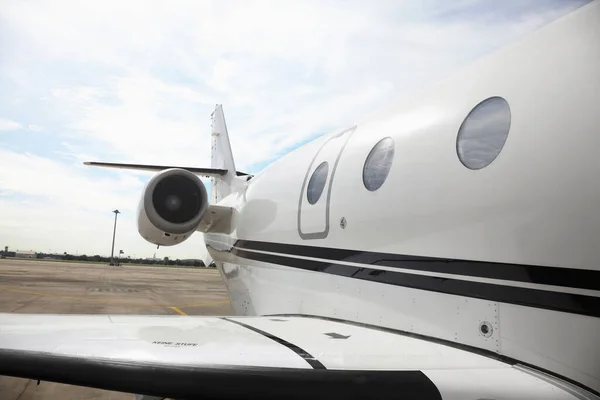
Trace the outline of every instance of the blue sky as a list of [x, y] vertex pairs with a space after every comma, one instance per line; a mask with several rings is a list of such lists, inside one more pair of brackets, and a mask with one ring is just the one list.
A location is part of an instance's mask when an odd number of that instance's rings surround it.
[[5, 2], [0, 10], [0, 233], [0, 245], [15, 249], [106, 254], [110, 251], [113, 209], [120, 208], [117, 247], [134, 256], [203, 257], [205, 253], [200, 234], [179, 246], [159, 250], [139, 237], [135, 224], [135, 208], [148, 173], [107, 170], [84, 167], [81, 161], [92, 160], [209, 166], [209, 118], [215, 103], [223, 104], [238, 169], [256, 173], [273, 160], [317, 136], [369, 114], [389, 102], [411, 94], [473, 60], [518, 39], [582, 5], [588, 1], [532, 0], [528, 1], [430, 0], [416, 1], [382, 0], [377, 2], [324, 0], [320, 1], [148, 1], [142, 0], [89, 2], [32, 0]]

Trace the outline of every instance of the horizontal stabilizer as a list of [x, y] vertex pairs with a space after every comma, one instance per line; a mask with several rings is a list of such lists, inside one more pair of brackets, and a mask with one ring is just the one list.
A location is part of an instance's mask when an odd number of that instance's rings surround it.
[[[173, 168], [183, 169], [202, 176], [211, 177], [217, 177], [224, 176], [228, 171], [224, 169], [192, 167], [170, 166], [156, 165], [134, 164], [118, 163], [96, 162], [84, 162], [85, 165], [102, 167], [124, 169], [152, 171], [160, 171]], [[244, 176], [249, 174], [238, 171], [236, 173], [237, 176]]]

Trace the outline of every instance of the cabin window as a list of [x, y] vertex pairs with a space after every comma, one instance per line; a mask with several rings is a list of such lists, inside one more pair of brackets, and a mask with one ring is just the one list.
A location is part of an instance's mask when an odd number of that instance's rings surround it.
[[370, 191], [375, 191], [381, 187], [385, 181], [391, 168], [395, 152], [394, 140], [390, 137], [386, 137], [378, 142], [372, 149], [368, 155], [364, 164], [363, 171], [363, 182], [366, 189]]
[[491, 97], [477, 104], [469, 113], [461, 125], [457, 137], [457, 154], [462, 164], [466, 167], [473, 170], [477, 170], [485, 167], [492, 163], [500, 153], [506, 141], [509, 132], [511, 121], [511, 115], [510, 108], [506, 100], [501, 97]]
[[327, 181], [328, 171], [328, 163], [325, 161], [320, 164], [315, 170], [312, 175], [309, 181], [307, 191], [307, 199], [310, 204], [314, 204], [318, 201], [321, 196]]

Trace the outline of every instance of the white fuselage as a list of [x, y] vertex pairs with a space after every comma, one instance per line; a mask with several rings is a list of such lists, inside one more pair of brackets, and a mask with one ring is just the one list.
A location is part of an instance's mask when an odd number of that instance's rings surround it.
[[[205, 233], [206, 245], [225, 279], [235, 312], [241, 315], [294, 314], [315, 315], [386, 327], [472, 346], [550, 371], [600, 392], [600, 183], [600, 4], [595, 3], [558, 21], [508, 49], [481, 60], [473, 66], [355, 126], [318, 139], [285, 156], [248, 181], [240, 177], [240, 188], [218, 204], [235, 207], [232, 235]], [[457, 156], [457, 135], [463, 121], [478, 103], [495, 95], [504, 98], [510, 106], [510, 131], [501, 152], [489, 165], [476, 171], [465, 167]], [[380, 189], [369, 192], [363, 183], [363, 165], [373, 146], [386, 136], [394, 139], [395, 151], [390, 173]], [[329, 172], [321, 198], [314, 204], [307, 203], [307, 180], [320, 162], [329, 162]]]

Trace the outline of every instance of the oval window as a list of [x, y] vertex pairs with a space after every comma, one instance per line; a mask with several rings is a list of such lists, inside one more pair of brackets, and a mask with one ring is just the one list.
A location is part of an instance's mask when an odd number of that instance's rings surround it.
[[307, 199], [310, 204], [314, 204], [318, 201], [321, 196], [327, 181], [328, 171], [328, 163], [325, 161], [320, 164], [315, 170], [312, 175], [309, 181], [307, 191]]
[[457, 138], [457, 153], [460, 160], [467, 168], [475, 170], [483, 168], [493, 162], [500, 153], [506, 141], [509, 132], [511, 121], [511, 115], [510, 108], [506, 100], [501, 97], [491, 97], [481, 102], [471, 110], [461, 125]]
[[365, 187], [370, 191], [374, 191], [380, 188], [385, 181], [391, 168], [395, 152], [394, 140], [390, 137], [386, 137], [378, 142], [373, 148], [368, 155], [363, 168], [363, 182]]

